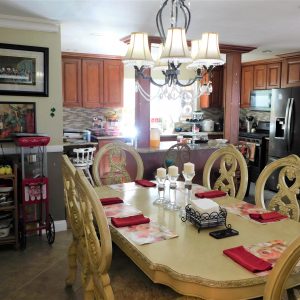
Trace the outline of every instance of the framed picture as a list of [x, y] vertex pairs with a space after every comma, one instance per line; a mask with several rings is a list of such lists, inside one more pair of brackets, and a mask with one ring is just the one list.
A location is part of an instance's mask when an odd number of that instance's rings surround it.
[[0, 102], [0, 142], [7, 141], [12, 141], [14, 133], [36, 133], [36, 117], [35, 102]]
[[34, 96], [48, 96], [48, 75], [49, 53], [49, 48], [18, 45], [0, 43], [0, 95], [11, 95]]

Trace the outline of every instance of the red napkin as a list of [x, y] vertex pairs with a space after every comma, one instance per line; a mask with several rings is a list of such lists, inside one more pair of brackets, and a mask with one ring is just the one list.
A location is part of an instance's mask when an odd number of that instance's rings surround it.
[[253, 273], [265, 271], [272, 269], [272, 264], [254, 255], [248, 251], [242, 246], [232, 248], [224, 250], [223, 249], [223, 253], [242, 266]]
[[111, 223], [115, 226], [118, 227], [122, 227], [135, 225], [149, 223], [150, 221], [150, 219], [146, 217], [142, 214], [133, 216], [121, 218], [116, 218], [112, 217], [111, 219]]
[[156, 185], [156, 184], [150, 181], [143, 179], [139, 179], [141, 180], [135, 180], [135, 184], [136, 183], [142, 186], [147, 187], [155, 187]]
[[225, 196], [227, 195], [227, 193], [219, 190], [210, 190], [212, 191], [202, 192], [195, 193], [195, 196], [199, 198], [213, 198]]
[[283, 219], [289, 218], [288, 217], [279, 213], [275, 211], [274, 212], [260, 213], [262, 214], [256, 213], [249, 214], [249, 217], [254, 220], [261, 223], [265, 223], [279, 221]]
[[109, 198], [101, 198], [100, 200], [102, 204], [103, 205], [107, 205], [114, 204], [123, 203], [123, 200], [118, 197], [113, 197]]

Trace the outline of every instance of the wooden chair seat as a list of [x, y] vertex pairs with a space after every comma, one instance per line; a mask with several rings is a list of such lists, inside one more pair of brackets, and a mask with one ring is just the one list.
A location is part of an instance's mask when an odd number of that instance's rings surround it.
[[[248, 171], [246, 162], [243, 156], [239, 150], [233, 145], [228, 145], [213, 152], [205, 164], [203, 174], [203, 185], [210, 189], [216, 189], [221, 190], [228, 193], [229, 195], [238, 199], [243, 200], [247, 189], [248, 179]], [[236, 187], [236, 180], [237, 172], [239, 172], [240, 181], [238, 189]], [[213, 170], [216, 170], [214, 174], [216, 177], [213, 181], [212, 176]]]
[[[267, 165], [260, 174], [256, 183], [255, 194], [255, 201], [256, 205], [270, 210], [274, 210], [278, 211], [294, 220], [299, 221], [300, 213], [299, 205], [300, 177], [300, 158], [296, 155], [291, 155], [284, 158], [279, 159]], [[278, 172], [278, 183], [277, 187], [278, 191], [272, 197], [268, 204], [264, 194], [267, 180], [271, 176], [275, 176], [276, 172]]]
[[132, 181], [136, 179], [142, 179], [144, 171], [143, 162], [139, 154], [133, 147], [126, 144], [122, 142], [114, 142], [105, 145], [101, 147], [95, 156], [93, 167], [93, 175], [95, 182], [97, 186], [121, 183], [128, 182]]

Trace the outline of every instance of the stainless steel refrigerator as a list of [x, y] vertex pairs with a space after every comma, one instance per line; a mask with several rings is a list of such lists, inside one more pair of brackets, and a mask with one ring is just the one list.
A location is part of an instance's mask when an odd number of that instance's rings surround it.
[[[273, 89], [272, 92], [270, 126], [269, 149], [269, 163], [277, 159], [293, 154], [300, 155], [300, 87], [294, 87], [296, 88]], [[268, 182], [268, 187], [273, 190], [276, 190], [276, 188], [278, 177], [276, 178], [277, 174], [274, 174]]]

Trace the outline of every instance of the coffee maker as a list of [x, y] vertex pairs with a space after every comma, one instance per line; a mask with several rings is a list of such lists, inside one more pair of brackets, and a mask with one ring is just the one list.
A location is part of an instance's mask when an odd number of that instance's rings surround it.
[[247, 132], [248, 132], [250, 133], [254, 122], [254, 118], [251, 114], [250, 116], [246, 116], [246, 124]]

